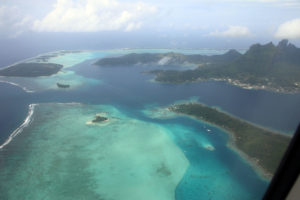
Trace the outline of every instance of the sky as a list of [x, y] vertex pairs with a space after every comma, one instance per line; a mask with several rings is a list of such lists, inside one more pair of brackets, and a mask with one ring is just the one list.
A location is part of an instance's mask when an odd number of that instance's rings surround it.
[[255, 43], [266, 43], [272, 41], [276, 43], [282, 39], [288, 39], [293, 43], [300, 47], [300, 0], [152, 0], [145, 1], [131, 0], [27, 0], [0, 0], [0, 43], [2, 52], [0, 48], [0, 58], [4, 56], [3, 48], [18, 51], [24, 50], [30, 47], [30, 51], [64, 49], [87, 49], [126, 48], [246, 48]]

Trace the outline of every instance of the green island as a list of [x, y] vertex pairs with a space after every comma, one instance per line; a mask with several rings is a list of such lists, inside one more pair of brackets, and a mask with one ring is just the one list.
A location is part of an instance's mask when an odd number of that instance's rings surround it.
[[102, 123], [106, 124], [103, 122], [108, 122], [109, 120], [108, 116], [107, 118], [107, 113], [100, 113], [96, 114], [94, 118], [90, 121], [88, 121], [87, 120], [86, 125], [101, 125]]
[[68, 84], [57, 83], [59, 82], [56, 83], [59, 88], [69, 88], [71, 86]]
[[92, 123], [96, 123], [103, 122], [108, 120], [108, 118], [98, 115], [96, 115], [95, 119], [92, 120]]
[[250, 161], [253, 165], [259, 169], [266, 178], [270, 178], [275, 172], [290, 141], [290, 137], [255, 125], [245, 121], [214, 108], [198, 103], [186, 103], [169, 106], [169, 110], [176, 113], [186, 115], [202, 121], [204, 121], [219, 127], [229, 133], [230, 137], [230, 145]]
[[94, 65], [103, 66], [121, 66], [144, 65], [177, 65], [190, 64], [213, 63], [221, 63], [228, 62], [235, 59], [241, 55], [238, 51], [234, 50], [229, 50], [228, 52], [222, 55], [216, 55], [210, 56], [194, 54], [196, 55], [186, 55], [179, 53], [172, 53], [174, 52], [166, 53], [140, 53], [142, 54], [133, 53], [118, 57], [113, 57], [103, 58], [97, 61]]
[[201, 55], [186, 55], [178, 53], [145, 53], [139, 54], [133, 53], [118, 57], [104, 58], [97, 61], [94, 65], [103, 66], [122, 66], [145, 65], [156, 65], [160, 66], [167, 65], [171, 66], [192, 65], [196, 65], [196, 69], [180, 70], [167, 70], [161, 69], [149, 71], [150, 74], [154, 74], [156, 82], [169, 83], [175, 83], [177, 84], [189, 82], [204, 81], [212, 80], [217, 81], [224, 81], [237, 86], [248, 89], [263, 89], [277, 92], [290, 93], [300, 92], [300, 49], [286, 40], [281, 40], [276, 47], [272, 42], [264, 45], [258, 44], [252, 45], [244, 55], [235, 50], [230, 50], [222, 55], [215, 55], [211, 56]]
[[49, 76], [58, 73], [63, 67], [63, 65], [51, 63], [20, 63], [0, 70], [0, 76], [20, 77], [30, 77]]

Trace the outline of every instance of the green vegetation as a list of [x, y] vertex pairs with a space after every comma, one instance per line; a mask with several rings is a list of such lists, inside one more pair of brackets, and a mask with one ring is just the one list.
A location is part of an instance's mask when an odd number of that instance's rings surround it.
[[71, 86], [67, 84], [56, 83], [58, 84], [56, 85], [60, 88], [69, 88]]
[[93, 123], [97, 123], [102, 122], [108, 120], [108, 118], [100, 116], [101, 115], [96, 115], [95, 119], [92, 120]]
[[149, 72], [156, 75], [156, 81], [167, 83], [179, 83], [208, 80], [224, 80], [241, 87], [248, 88], [267, 89], [279, 92], [300, 92], [300, 49], [290, 43], [286, 40], [282, 40], [276, 47], [271, 43], [264, 45], [256, 44], [252, 45], [248, 51], [243, 55], [235, 50], [231, 50], [222, 55], [207, 56], [203, 55], [186, 55], [178, 53], [167, 53], [157, 54], [145, 53], [139, 54], [133, 53], [119, 57], [105, 58], [99, 60], [94, 64], [101, 66], [121, 66], [144, 65], [180, 65], [191, 64], [198, 65], [197, 69], [181, 71], [173, 70], [156, 70]]
[[58, 64], [48, 63], [21, 63], [6, 68], [1, 70], [0, 71], [0, 76], [4, 76], [23, 77], [32, 77], [45, 76], [49, 76], [55, 74], [63, 68], [63, 66]]
[[181, 65], [187, 63], [193, 64], [210, 63], [222, 63], [234, 60], [241, 55], [240, 53], [235, 50], [231, 50], [226, 53], [222, 55], [207, 56], [203, 55], [186, 55], [178, 53], [164, 53], [160, 54], [156, 53], [146, 53], [138, 54], [134, 53], [122, 56], [121, 57], [103, 58], [96, 62], [95, 65], [104, 66], [128, 66], [141, 64], [148, 65]]
[[244, 54], [235, 59], [230, 62], [209, 63], [201, 66], [196, 69], [183, 71], [167, 70], [158, 70], [152, 71], [156, 76], [156, 81], [170, 83], [180, 83], [205, 80], [224, 80], [243, 87], [250, 88], [268, 89], [280, 92], [300, 92], [300, 49], [291, 44], [289, 44], [287, 40], [282, 40], [276, 47], [271, 43], [264, 45], [256, 44], [251, 46], [249, 50]]
[[217, 126], [227, 131], [232, 134], [232, 141], [235, 147], [240, 150], [244, 153], [253, 161], [259, 166], [263, 168], [266, 173], [270, 174], [274, 174], [275, 171], [289, 143], [290, 138], [281, 134], [275, 133], [269, 130], [259, 127], [230, 115], [213, 108], [197, 103], [189, 103], [185, 104], [180, 104], [169, 107], [170, 110], [177, 113], [184, 114], [194, 117], [197, 119], [202, 120]]

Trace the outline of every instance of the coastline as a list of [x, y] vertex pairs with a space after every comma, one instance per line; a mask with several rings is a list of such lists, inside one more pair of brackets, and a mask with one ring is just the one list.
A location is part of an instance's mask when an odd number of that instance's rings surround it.
[[[231, 149], [231, 150], [239, 155], [243, 161], [244, 161], [251, 166], [252, 169], [257, 173], [260, 178], [268, 182], [272, 180], [273, 174], [270, 173], [265, 170], [257, 161], [257, 160], [251, 158], [245, 153], [236, 146], [234, 142], [235, 138], [234, 134], [226, 130], [221, 128], [221, 130], [225, 132], [229, 136], [229, 140], [227, 144], [227, 147]], [[221, 127], [216, 127], [219, 128]]]
[[111, 120], [107, 119], [103, 121], [99, 123], [98, 121], [98, 123], [96, 122], [88, 121], [84, 124], [89, 125], [104, 125], [105, 122], [109, 122]]
[[[233, 151], [239, 155], [242, 159], [244, 161], [248, 163], [251, 167], [257, 173], [259, 177], [266, 181], [270, 181], [273, 176], [275, 172], [273, 173], [261, 164], [259, 163], [261, 159], [254, 157], [256, 156], [252, 157], [245, 152], [244, 150], [239, 148], [237, 144], [237, 141], [241, 136], [236, 135], [235, 133], [229, 130], [224, 126], [213, 123], [199, 117], [191, 115], [184, 113], [174, 111], [169, 108], [170, 112], [172, 112], [182, 116], [187, 117], [191, 119], [203, 122], [207, 124], [216, 128], [220, 129], [228, 135], [229, 137], [228, 141], [226, 145]], [[273, 131], [271, 134], [279, 136], [288, 138], [290, 140], [291, 136], [277, 131], [277, 132], [273, 133]], [[263, 129], [270, 132], [271, 131], [263, 127], [259, 127], [257, 128]], [[243, 122], [248, 122], [241, 119], [237, 119]], [[252, 122], [251, 125], [253, 125]], [[279, 163], [276, 164], [279, 165]]]
[[38, 104], [30, 104], [29, 107], [28, 113], [23, 123], [16, 129], [11, 133], [4, 143], [0, 145], [0, 150], [4, 148], [7, 145], [19, 134], [23, 131], [23, 129], [27, 127], [31, 122], [32, 121], [35, 108]]
[[[229, 79], [223, 78], [211, 78], [205, 79], [199, 78], [195, 80], [189, 81], [178, 82], [162, 81], [157, 80], [157, 76], [153, 78], [148, 81], [158, 83], [164, 84], [162, 83], [169, 84], [175, 84], [194, 83], [199, 83], [205, 81], [213, 81], [224, 82], [233, 86], [235, 86], [243, 89], [252, 90], [261, 90], [278, 93], [283, 94], [299, 94], [300, 92], [300, 88], [297, 90], [287, 90], [283, 88], [277, 88], [271, 87], [264, 85], [253, 85], [245, 83], [241, 83], [239, 80], [235, 80], [228, 78]], [[150, 74], [151, 74], [151, 72], [147, 72]]]
[[234, 134], [223, 128], [217, 125], [211, 123], [207, 121], [204, 121], [195, 117], [191, 116], [187, 114], [179, 113], [175, 113], [178, 115], [184, 116], [197, 121], [200, 121], [213, 127], [220, 129], [228, 135], [229, 139], [227, 144], [226, 144], [228, 148], [230, 148], [233, 152], [238, 154], [244, 162], [248, 163], [251, 167], [257, 173], [259, 177], [265, 181], [270, 181], [273, 175], [268, 172], [260, 165], [251, 158], [237, 147], [234, 142], [235, 141], [235, 137]]
[[[287, 131], [285, 132], [281, 130], [277, 130], [271, 127], [267, 127], [259, 124], [255, 124], [254, 122], [248, 121], [244, 119], [242, 119], [224, 110], [219, 107], [215, 106], [211, 107], [214, 108], [215, 108], [219, 111], [224, 113], [229, 116], [234, 118], [238, 118], [239, 120], [247, 123], [253, 126], [255, 126], [266, 131], [270, 131], [273, 133], [271, 134], [283, 136], [287, 137], [292, 138], [292, 136], [294, 133], [294, 131], [288, 132]], [[208, 105], [202, 104], [206, 106]], [[195, 102], [198, 103], [200, 102]]]
[[277, 93], [288, 94], [295, 94], [300, 93], [300, 88], [297, 90], [289, 90], [282, 88], [277, 88], [264, 85], [253, 85], [245, 83], [243, 83], [238, 80], [234, 80], [229, 78], [227, 79], [213, 79], [215, 78], [209, 80], [216, 81], [223, 81], [227, 83], [244, 89], [251, 90], [263, 90]]

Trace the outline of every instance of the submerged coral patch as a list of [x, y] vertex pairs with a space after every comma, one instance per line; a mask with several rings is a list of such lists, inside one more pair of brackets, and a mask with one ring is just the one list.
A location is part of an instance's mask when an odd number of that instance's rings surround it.
[[[147, 200], [164, 200], [175, 199], [175, 190], [189, 165], [188, 161], [182, 152], [174, 143], [168, 135], [168, 130], [159, 125], [128, 117], [112, 106], [94, 106], [78, 104], [41, 104], [35, 107], [34, 120], [29, 127], [24, 128], [23, 132], [0, 152], [0, 162], [2, 166], [0, 173], [0, 199], [46, 199], [85, 199], [138, 200], [142, 199]], [[106, 126], [86, 126], [85, 122], [94, 117], [94, 121], [111, 118], [116, 120]], [[14, 189], [18, 183], [18, 190]], [[98, 113], [95, 117], [92, 113]]]

